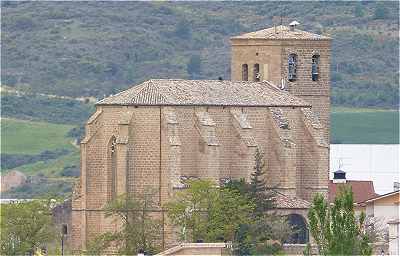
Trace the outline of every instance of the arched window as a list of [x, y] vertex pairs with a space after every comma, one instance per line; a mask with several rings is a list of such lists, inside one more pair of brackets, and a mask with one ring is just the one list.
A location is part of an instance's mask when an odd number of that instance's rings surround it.
[[295, 54], [290, 54], [288, 58], [288, 80], [292, 82], [296, 80], [297, 74], [297, 55]]
[[320, 56], [318, 55], [313, 55], [312, 58], [312, 80], [314, 81], [318, 81], [319, 77], [319, 60]]
[[253, 73], [254, 81], [259, 82], [261, 77], [260, 76], [260, 67], [258, 63], [256, 63], [255, 65], [254, 63]]
[[308, 231], [306, 223], [304, 219], [301, 215], [297, 214], [291, 214], [287, 216], [289, 224], [292, 228], [293, 231], [289, 238], [285, 241], [285, 243], [292, 244], [304, 244], [308, 243], [309, 239]]
[[248, 81], [248, 66], [247, 64], [243, 64], [242, 67], [242, 80], [244, 81]]
[[113, 136], [110, 141], [109, 146], [109, 162], [110, 176], [109, 174], [110, 180], [110, 198], [111, 200], [115, 199], [116, 195], [116, 185], [117, 163], [117, 147], [116, 138]]

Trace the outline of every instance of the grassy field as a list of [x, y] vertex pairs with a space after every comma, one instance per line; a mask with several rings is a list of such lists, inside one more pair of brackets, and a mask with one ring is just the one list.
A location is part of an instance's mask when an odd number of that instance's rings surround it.
[[39, 173], [39, 172], [43, 174], [47, 177], [59, 177], [61, 171], [66, 167], [76, 165], [74, 166], [79, 166], [80, 154], [77, 149], [72, 152], [64, 156], [59, 157], [59, 158], [47, 161], [39, 161], [34, 163], [21, 166], [16, 169], [23, 172], [29, 175], [35, 175]]
[[64, 125], [41, 122], [35, 122], [11, 119], [5, 118], [1, 118], [1, 153], [4, 154], [32, 154], [30, 155], [38, 154], [46, 150], [53, 150], [63, 148], [72, 149], [75, 147], [69, 142], [73, 139], [66, 137], [67, 132], [75, 126], [69, 125]]
[[331, 114], [331, 143], [354, 144], [399, 144], [399, 111], [392, 110], [372, 109], [341, 108], [333, 108]]

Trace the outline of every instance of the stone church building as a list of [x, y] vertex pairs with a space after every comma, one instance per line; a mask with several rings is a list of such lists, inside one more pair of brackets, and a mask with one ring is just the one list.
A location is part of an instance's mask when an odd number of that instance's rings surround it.
[[[248, 178], [253, 171], [255, 150], [258, 146], [265, 155], [267, 181], [278, 189], [277, 208], [283, 214], [304, 217], [314, 194], [318, 192], [326, 195], [328, 190], [330, 102], [330, 58], [331, 38], [299, 30], [294, 26], [278, 26], [237, 36], [231, 38], [231, 80], [202, 80], [152, 79], [96, 103], [96, 111], [87, 122], [85, 137], [81, 143], [81, 172], [80, 183], [75, 187], [72, 202], [72, 247], [76, 250], [84, 250], [91, 239], [103, 232], [117, 228], [116, 224], [105, 218], [101, 209], [109, 201], [121, 194], [139, 195], [148, 187], [157, 188], [156, 200], [159, 206], [154, 212], [167, 224], [167, 217], [162, 207], [176, 191], [184, 187], [183, 180], [193, 178], [205, 178], [214, 180], [218, 183], [231, 179]], [[166, 249], [173, 244], [171, 229], [164, 224], [162, 240]], [[304, 237], [292, 243], [300, 243], [309, 238]]]

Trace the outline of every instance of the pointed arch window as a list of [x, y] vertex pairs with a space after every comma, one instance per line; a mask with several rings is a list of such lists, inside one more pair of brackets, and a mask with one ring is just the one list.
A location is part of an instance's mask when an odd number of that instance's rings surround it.
[[110, 141], [109, 146], [109, 151], [110, 171], [110, 196], [111, 200], [112, 200], [116, 198], [116, 185], [117, 165], [117, 147], [116, 138], [113, 136]]
[[242, 67], [242, 80], [244, 81], [248, 81], [248, 66], [247, 64], [243, 64]]
[[295, 54], [290, 54], [288, 58], [288, 80], [291, 82], [296, 81], [297, 77], [297, 55]]
[[316, 54], [312, 56], [312, 65], [311, 69], [312, 73], [312, 81], [318, 81], [319, 77], [319, 62], [320, 56]]
[[259, 82], [261, 78], [260, 73], [260, 66], [257, 62], [255, 65], [254, 63], [253, 73], [254, 81]]

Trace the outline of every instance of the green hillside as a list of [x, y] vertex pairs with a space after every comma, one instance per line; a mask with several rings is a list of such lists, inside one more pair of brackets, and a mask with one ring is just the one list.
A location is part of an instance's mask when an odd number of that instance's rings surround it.
[[333, 40], [331, 58], [332, 102], [331, 143], [399, 143], [399, 112], [390, 109], [398, 109], [399, 53], [399, 5], [395, 2], [238, 2], [125, 2], [121, 1], [89, 2], [1, 1], [1, 21], [1, 64], [2, 89], [1, 94], [1, 171], [20, 170], [28, 176], [29, 183], [24, 186], [2, 194], [1, 197], [38, 197], [50, 193], [65, 195], [71, 193], [72, 186], [79, 174], [79, 151], [71, 142], [83, 135], [83, 124], [94, 110], [93, 102], [79, 98], [90, 96], [102, 98], [106, 95], [113, 94], [150, 78], [216, 79], [221, 76], [225, 79], [230, 78], [230, 52], [229, 37], [271, 26], [283, 16], [283, 22], [299, 20], [301, 29], [331, 36]]
[[346, 144], [399, 144], [399, 111], [366, 109], [334, 108], [331, 114], [331, 143]]
[[1, 154], [22, 154], [33, 155], [38, 154], [46, 150], [51, 151], [58, 149], [67, 149], [71, 150], [75, 148], [72, 144], [72, 139], [66, 137], [69, 130], [73, 128], [73, 125], [63, 125], [40, 122], [34, 122], [1, 118]]
[[57, 124], [5, 118], [1, 118], [1, 173], [5, 173], [11, 170], [17, 170], [22, 172], [28, 177], [28, 182], [24, 185], [6, 192], [2, 192], [0, 198], [35, 198], [49, 195], [49, 193], [60, 196], [69, 195], [72, 190], [72, 186], [79, 174], [79, 163], [80, 158], [78, 148], [72, 144], [73, 138], [68, 136], [70, 131], [74, 126], [73, 125]]
[[[328, 34], [334, 39], [332, 47], [332, 103], [341, 106], [378, 107], [395, 108], [398, 104], [398, 43], [399, 7], [396, 1], [374, 2], [235, 2], [47, 2], [12, 2], [2, 1], [2, 82], [21, 90], [71, 96], [95, 96], [100, 98], [150, 78], [200, 78], [215, 79], [221, 76], [228, 80], [230, 76], [230, 55], [229, 36], [273, 26], [273, 17], [284, 16], [289, 21], [296, 19], [302, 24], [300, 28], [318, 33]], [[200, 68], [196, 65], [188, 65], [191, 59], [193, 64], [200, 59]]]

